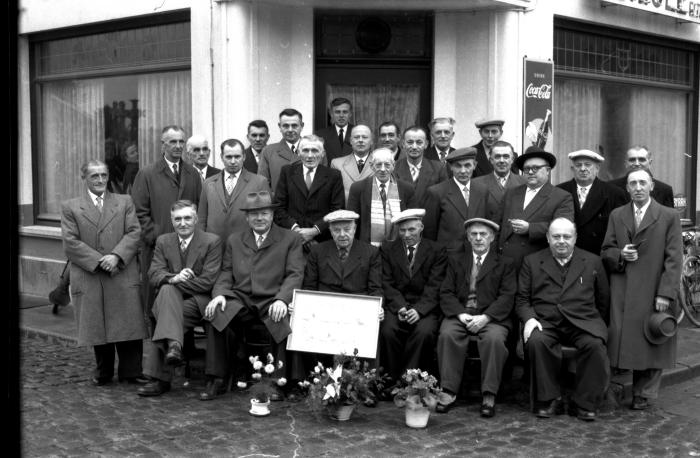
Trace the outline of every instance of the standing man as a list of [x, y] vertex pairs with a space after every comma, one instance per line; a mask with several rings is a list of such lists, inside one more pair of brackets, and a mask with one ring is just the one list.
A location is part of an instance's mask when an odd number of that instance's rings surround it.
[[569, 153], [568, 157], [571, 161], [571, 168], [574, 175], [573, 179], [557, 186], [571, 194], [574, 204], [575, 217], [574, 221], [577, 229], [577, 237], [576, 246], [597, 255], [599, 254], [608, 224], [608, 219], [613, 209], [625, 204], [626, 200], [625, 194], [618, 187], [603, 181], [598, 178], [601, 163], [604, 162], [604, 158], [596, 152], [588, 150], [581, 150]]
[[425, 237], [436, 241], [444, 246], [449, 250], [461, 246], [464, 240], [464, 221], [473, 218], [484, 218], [486, 214], [486, 192], [484, 188], [471, 184], [471, 177], [476, 164], [476, 150], [472, 147], [453, 150], [447, 157], [448, 166], [452, 173], [452, 177], [428, 188], [424, 203], [426, 209], [425, 226]]
[[[651, 165], [653, 161], [652, 154], [646, 146], [636, 145], [630, 148], [626, 154], [626, 163], [625, 161], [626, 174], [620, 178], [610, 181], [610, 183], [619, 187], [625, 192], [626, 199], [626, 203], [631, 201], [627, 186], [627, 176], [630, 171], [645, 169], [651, 173]], [[659, 180], [654, 179], [651, 193], [651, 197], [660, 204], [670, 208], [674, 208], [674, 193], [671, 186]]]
[[355, 234], [358, 239], [379, 247], [384, 240], [394, 240], [396, 236], [396, 231], [391, 222], [392, 217], [411, 206], [414, 191], [410, 184], [394, 178], [392, 174], [394, 169], [393, 153], [384, 147], [372, 151], [369, 168], [373, 171], [373, 175], [355, 183], [351, 187], [346, 208], [360, 215], [360, 223]]
[[153, 308], [156, 324], [152, 339], [147, 346], [148, 356], [144, 374], [151, 378], [150, 382], [136, 391], [139, 396], [158, 396], [170, 390], [173, 373], [173, 368], [183, 363], [183, 342], [185, 332], [199, 324], [203, 317], [205, 308], [211, 298], [211, 290], [220, 270], [222, 254], [221, 239], [215, 234], [208, 233], [196, 228], [197, 220], [197, 206], [187, 200], [179, 200], [171, 208], [171, 218], [174, 232], [161, 235], [157, 240], [152, 263], [149, 272], [150, 281], [157, 292]]
[[385, 122], [380, 125], [377, 130], [378, 134], [378, 146], [384, 148], [391, 150], [394, 155], [394, 161], [396, 162], [405, 156], [401, 149], [401, 135], [400, 127], [393, 120], [388, 122]]
[[599, 256], [575, 247], [576, 237], [576, 227], [570, 219], [556, 218], [550, 224], [547, 235], [549, 247], [526, 257], [520, 271], [516, 301], [516, 311], [524, 326], [523, 339], [530, 362], [531, 378], [536, 383], [537, 417], [548, 418], [562, 412], [561, 388], [558, 381], [562, 363], [561, 344], [576, 347], [576, 384], [573, 398], [578, 418], [585, 421], [595, 420], [597, 407], [602, 400], [609, 383], [610, 371], [606, 348], [608, 333], [607, 325], [609, 314], [610, 291], [605, 270]]
[[[226, 327], [231, 327], [238, 342], [252, 324], [263, 323], [271, 337], [271, 352], [277, 361], [281, 361], [286, 365], [286, 338], [291, 332], [287, 307], [291, 303], [294, 289], [301, 289], [305, 264], [300, 237], [290, 231], [273, 225], [274, 207], [269, 191], [248, 194], [246, 204], [241, 208], [246, 214], [250, 228], [233, 235], [227, 240], [221, 270], [212, 292], [213, 298], [205, 308], [205, 318], [212, 323], [207, 328], [207, 351], [212, 353], [211, 357], [207, 356], [206, 374], [209, 378], [206, 390], [200, 394], [200, 400], [211, 400], [226, 390], [223, 381], [228, 372]], [[237, 361], [237, 365], [249, 364], [246, 357]], [[281, 400], [279, 393], [276, 400]]]
[[444, 315], [439, 334], [437, 352], [443, 391], [440, 396], [436, 410], [440, 413], [446, 413], [454, 402], [462, 381], [467, 352], [470, 339], [476, 339], [481, 365], [481, 381], [482, 403], [480, 411], [482, 417], [493, 417], [495, 413], [495, 398], [500, 387], [503, 370], [509, 354], [506, 344], [508, 335], [512, 327], [512, 321], [509, 317], [512, 312], [517, 281], [512, 261], [499, 255], [491, 246], [499, 227], [492, 221], [481, 218], [472, 218], [463, 223], [469, 244], [465, 243], [449, 255], [446, 273], [440, 292], [440, 306]]
[[513, 188], [526, 183], [525, 177], [516, 173], [512, 173], [512, 169], [515, 158], [515, 153], [511, 144], [507, 142], [499, 140], [493, 144], [490, 152], [489, 159], [490, 163], [493, 168], [493, 172], [474, 178], [473, 181], [477, 185], [485, 187], [487, 191], [487, 218], [493, 221], [500, 221], [503, 209], [503, 200], [507, 189]]
[[187, 154], [190, 158], [192, 164], [200, 175], [202, 183], [206, 179], [220, 172], [221, 170], [215, 167], [209, 165], [210, 150], [207, 139], [200, 135], [193, 135], [188, 139], [186, 144]]
[[425, 158], [433, 160], [438, 160], [444, 165], [446, 165], [446, 159], [449, 153], [456, 149], [451, 146], [451, 142], [455, 135], [454, 128], [456, 121], [450, 117], [439, 117], [430, 121], [428, 125], [431, 137], [432, 145], [425, 151]]
[[373, 172], [368, 163], [370, 158], [369, 154], [373, 147], [372, 134], [370, 128], [364, 125], [357, 125], [352, 129], [350, 141], [352, 148], [352, 153], [345, 156], [333, 159], [331, 163], [331, 167], [340, 171], [342, 176], [346, 202], [349, 195], [351, 185], [356, 182], [371, 176]]
[[258, 174], [258, 166], [264, 147], [266, 146], [269, 139], [269, 130], [268, 126], [264, 120], [254, 120], [249, 123], [247, 130], [247, 138], [249, 142], [249, 147], [245, 149], [245, 158], [243, 166], [245, 169], [254, 174]]
[[258, 174], [266, 178], [273, 193], [276, 188], [280, 173], [283, 166], [301, 161], [298, 155], [298, 145], [301, 133], [304, 125], [301, 113], [294, 109], [288, 108], [280, 112], [278, 125], [283, 138], [280, 142], [270, 145], [264, 147], [260, 161], [258, 165]]
[[240, 211], [241, 207], [246, 203], [247, 195], [252, 192], [269, 191], [268, 182], [264, 177], [254, 174], [243, 167], [245, 158], [243, 145], [238, 139], [228, 139], [221, 143], [221, 157], [224, 168], [223, 172], [207, 180], [203, 185], [198, 212], [198, 225], [201, 230], [217, 234], [221, 239], [224, 246], [227, 239], [233, 232], [241, 232], [249, 227], [245, 213]]
[[421, 237], [423, 229], [422, 218], [426, 211], [422, 209], [407, 209], [392, 218], [392, 223], [398, 226], [399, 238], [391, 242], [384, 242], [381, 248], [385, 319], [381, 323], [379, 337], [380, 365], [384, 367], [393, 381], [398, 381], [405, 369], [418, 368], [428, 370], [434, 366], [434, 351], [441, 315], [439, 305], [439, 292], [444, 273], [446, 261], [445, 250], [434, 242]]
[[443, 165], [438, 161], [425, 158], [424, 153], [428, 146], [427, 135], [426, 131], [422, 127], [414, 126], [404, 130], [403, 139], [403, 151], [402, 153], [405, 157], [397, 161], [394, 171], [394, 174], [397, 179], [413, 184], [414, 194], [413, 202], [416, 207], [422, 207], [427, 190], [431, 186], [447, 179], [447, 174]]
[[608, 349], [611, 365], [617, 368], [633, 370], [633, 396], [632, 409], [642, 410], [647, 408], [649, 399], [657, 399], [663, 369], [675, 367], [677, 338], [657, 339], [648, 335], [646, 328], [653, 319], [659, 319], [675, 327], [675, 318], [678, 314], [678, 304], [682, 259], [682, 240], [679, 216], [675, 210], [662, 205], [651, 197], [655, 184], [651, 174], [646, 168], [629, 172], [627, 188], [633, 203], [614, 209], [610, 217], [601, 255], [609, 268], [611, 286], [611, 313]]
[[525, 255], [547, 248], [547, 230], [551, 221], [562, 217], [574, 221], [573, 199], [569, 193], [550, 184], [551, 169], [556, 165], [556, 157], [540, 148], [533, 146], [515, 160], [516, 166], [522, 170], [527, 182], [523, 185], [507, 190], [504, 199], [499, 246], [503, 255], [513, 259], [517, 271]]
[[349, 140], [351, 130], [355, 126], [349, 122], [352, 118], [352, 104], [347, 98], [341, 97], [332, 99], [328, 110], [332, 125], [319, 130], [315, 134], [319, 137], [323, 138], [326, 152], [327, 163], [330, 164], [333, 159], [344, 156], [352, 152], [352, 148]]
[[[482, 140], [473, 146], [477, 151], [477, 164], [473, 176], [476, 177], [486, 175], [492, 172], [493, 168], [489, 159], [492, 148], [496, 142], [500, 140], [503, 132], [502, 128], [505, 122], [503, 119], [482, 119], [474, 123], [479, 131]], [[512, 170], [517, 173], [517, 169]]]
[[331, 212], [344, 208], [345, 199], [341, 174], [338, 170], [332, 169], [321, 164], [324, 154], [324, 140], [315, 135], [309, 135], [302, 138], [299, 144], [301, 162], [289, 165], [283, 167], [275, 194], [275, 201], [277, 205], [275, 212], [275, 223], [282, 227], [296, 232], [302, 239], [306, 250], [313, 243], [322, 242], [331, 238], [324, 216]]
[[111, 382], [114, 374], [115, 349], [119, 360], [118, 379], [134, 383], [142, 381], [142, 341], [147, 335], [139, 289], [139, 278], [138, 265], [135, 259], [140, 241], [141, 230], [131, 197], [107, 192], [109, 177], [107, 165], [100, 160], [91, 160], [81, 166], [81, 176], [85, 184], [84, 193], [80, 196], [63, 202], [61, 225], [64, 251], [70, 264], [71, 276], [70, 289], [75, 312], [79, 346], [93, 346], [96, 362], [92, 383], [98, 387]]
[[132, 196], [141, 228], [141, 235], [143, 243], [140, 258], [144, 306], [149, 310], [154, 298], [154, 292], [148, 280], [148, 271], [157, 237], [171, 231], [170, 208], [177, 200], [188, 200], [198, 205], [202, 187], [201, 176], [193, 167], [181, 160], [186, 142], [186, 135], [182, 127], [170, 125], [163, 128], [161, 138], [163, 158], [139, 170], [136, 176], [132, 190]]

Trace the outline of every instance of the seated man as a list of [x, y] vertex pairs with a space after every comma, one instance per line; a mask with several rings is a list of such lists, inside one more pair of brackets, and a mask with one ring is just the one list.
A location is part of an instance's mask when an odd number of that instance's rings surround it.
[[[293, 232], [273, 224], [274, 207], [270, 193], [265, 190], [247, 194], [247, 201], [241, 208], [246, 214], [250, 229], [230, 235], [227, 241], [221, 270], [212, 291], [213, 298], [205, 308], [205, 318], [211, 322], [207, 327], [207, 350], [208, 354], [205, 372], [209, 379], [206, 390], [200, 394], [200, 400], [210, 400], [225, 391], [224, 378], [227, 374], [228, 362], [225, 357], [227, 342], [225, 329], [231, 327], [239, 343], [247, 328], [256, 323], [263, 323], [271, 337], [271, 352], [276, 360], [286, 363], [285, 356], [286, 339], [290, 332], [287, 306], [292, 300], [293, 290], [301, 287], [305, 265], [301, 238]], [[250, 364], [239, 352], [238, 364]], [[283, 394], [277, 393], [271, 400], [281, 400]]]
[[386, 242], [381, 246], [385, 318], [381, 323], [379, 340], [380, 362], [394, 382], [397, 381], [406, 369], [417, 368], [428, 370], [434, 366], [434, 351], [441, 314], [438, 306], [440, 287], [444, 274], [446, 259], [445, 250], [434, 242], [421, 237], [423, 229], [422, 218], [425, 214], [424, 209], [408, 209], [393, 217], [391, 223], [398, 226], [399, 238], [392, 242]]
[[210, 293], [220, 269], [222, 253], [220, 238], [216, 235], [197, 229], [197, 209], [195, 204], [186, 200], [180, 200], [171, 205], [171, 220], [175, 232], [161, 235], [157, 239], [152, 262], [148, 274], [152, 285], [157, 291], [152, 312], [156, 321], [152, 342], [146, 343], [147, 359], [144, 374], [150, 377], [151, 381], [136, 391], [141, 396], [157, 396], [169, 391], [173, 373], [172, 368], [182, 363], [182, 348], [185, 329], [191, 329], [199, 323], [203, 316], [204, 309], [210, 300]]
[[504, 365], [508, 357], [506, 341], [513, 322], [509, 318], [512, 309], [516, 287], [515, 270], [511, 260], [498, 254], [491, 246], [499, 227], [495, 222], [480, 218], [471, 218], [464, 223], [468, 242], [449, 254], [445, 277], [440, 290], [440, 306], [445, 317], [440, 328], [437, 351], [443, 391], [440, 396], [436, 411], [442, 413], [447, 412], [456, 399], [461, 383], [470, 338], [475, 338], [481, 362], [481, 381], [482, 403], [480, 412], [482, 417], [493, 417], [495, 413], [495, 398], [500, 385]]
[[590, 422], [596, 418], [596, 409], [608, 385], [610, 373], [606, 346], [610, 293], [606, 274], [601, 259], [596, 255], [575, 247], [576, 239], [576, 228], [573, 222], [566, 218], [557, 218], [551, 222], [547, 234], [548, 248], [526, 256], [520, 270], [518, 291], [516, 297], [516, 311], [524, 325], [525, 351], [530, 360], [531, 379], [536, 383], [537, 417], [547, 418], [562, 412], [561, 388], [558, 381], [562, 360], [561, 344], [570, 345], [577, 349], [576, 362], [576, 385], [573, 397], [577, 418]]

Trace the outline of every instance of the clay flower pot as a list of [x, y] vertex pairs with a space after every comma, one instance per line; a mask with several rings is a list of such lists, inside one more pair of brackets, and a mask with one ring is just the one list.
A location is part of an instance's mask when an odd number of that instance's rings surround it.
[[425, 428], [428, 422], [430, 414], [430, 410], [425, 406], [417, 407], [407, 407], [403, 410], [405, 410], [405, 419], [407, 427], [416, 428]]
[[269, 406], [270, 402], [268, 399], [266, 402], [261, 402], [256, 399], [251, 399], [251, 408], [249, 411], [250, 414], [256, 416], [266, 416], [270, 414]]
[[338, 421], [345, 421], [349, 420], [354, 409], [355, 405], [353, 403], [348, 405], [340, 405], [331, 410], [331, 418]]

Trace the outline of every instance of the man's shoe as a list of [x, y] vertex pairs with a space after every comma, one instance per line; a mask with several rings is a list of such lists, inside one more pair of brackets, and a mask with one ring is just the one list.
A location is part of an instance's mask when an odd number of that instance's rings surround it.
[[547, 403], [543, 403], [537, 411], [536, 416], [540, 418], [549, 418], [556, 415], [560, 415], [563, 411], [563, 405], [561, 399], [555, 399]]
[[112, 377], [93, 377], [91, 380], [92, 385], [97, 386], [103, 386], [111, 383], [112, 381]]
[[138, 375], [140, 376], [119, 378], [119, 382], [125, 382], [129, 384], [133, 384], [144, 385], [150, 382], [151, 380], [147, 377], [143, 375]]
[[183, 357], [181, 344], [175, 341], [171, 341], [168, 346], [168, 350], [165, 357], [165, 364], [172, 366], [179, 366], [183, 364]]
[[631, 409], [634, 410], [643, 410], [647, 409], [649, 405], [647, 399], [641, 396], [633, 396], [633, 400], [631, 405]]
[[481, 417], [488, 418], [494, 417], [495, 413], [495, 405], [483, 404], [482, 404], [480, 409], [480, 413]]
[[158, 379], [153, 379], [143, 386], [137, 389], [137, 393], [139, 396], [146, 397], [159, 396], [169, 391], [171, 387], [170, 382], [166, 382]]
[[445, 413], [449, 412], [449, 411], [456, 400], [456, 395], [450, 393], [445, 391], [441, 391], [438, 396], [438, 401], [436, 407], [436, 413]]
[[576, 415], [577, 418], [584, 421], [594, 421], [596, 417], [596, 412], [587, 410], [580, 407], [576, 407], [575, 409]]
[[205, 401], [212, 400], [218, 396], [226, 392], [226, 387], [222, 378], [215, 378], [208, 381], [206, 386], [205, 391], [201, 392], [199, 398], [201, 401]]

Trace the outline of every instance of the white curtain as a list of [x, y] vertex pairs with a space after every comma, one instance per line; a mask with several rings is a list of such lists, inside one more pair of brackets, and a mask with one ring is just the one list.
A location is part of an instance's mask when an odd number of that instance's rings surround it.
[[59, 214], [61, 200], [78, 196], [82, 192], [83, 182], [80, 176], [80, 166], [87, 161], [93, 159], [104, 160], [105, 148], [103, 107], [104, 103], [104, 91], [103, 80], [78, 80], [76, 81], [46, 83], [42, 85], [42, 100], [41, 123], [42, 127], [41, 150], [41, 212]]
[[139, 78], [138, 89], [138, 98], [141, 111], [138, 129], [139, 166], [143, 167], [154, 162], [161, 157], [161, 145], [160, 140], [162, 128], [168, 125], [178, 125], [185, 129], [187, 136], [192, 134], [191, 76], [189, 71], [145, 75]]

